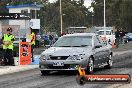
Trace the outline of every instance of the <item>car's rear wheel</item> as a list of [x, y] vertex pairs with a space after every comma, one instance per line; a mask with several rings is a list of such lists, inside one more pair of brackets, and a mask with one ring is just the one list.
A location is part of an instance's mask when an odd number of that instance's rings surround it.
[[86, 70], [86, 74], [92, 74], [94, 69], [94, 65], [93, 58], [90, 57], [89, 60]]
[[43, 75], [47, 75], [51, 72], [50, 71], [42, 70], [41, 73]]
[[108, 69], [112, 68], [113, 62], [112, 55], [109, 55], [109, 60], [107, 62], [107, 66], [106, 64], [105, 68]]

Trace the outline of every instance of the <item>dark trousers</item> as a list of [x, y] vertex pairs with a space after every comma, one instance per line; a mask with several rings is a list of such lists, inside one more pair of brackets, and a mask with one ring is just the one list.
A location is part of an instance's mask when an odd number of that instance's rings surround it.
[[32, 62], [34, 62], [33, 55], [33, 53], [34, 45], [31, 45], [31, 54]]
[[119, 38], [116, 38], [116, 46], [118, 49], [119, 45]]
[[7, 65], [14, 65], [14, 62], [13, 53], [12, 49], [3, 49], [4, 53], [4, 64]]
[[39, 40], [36, 40], [36, 45], [34, 46], [39, 47], [40, 45], [40, 44]]

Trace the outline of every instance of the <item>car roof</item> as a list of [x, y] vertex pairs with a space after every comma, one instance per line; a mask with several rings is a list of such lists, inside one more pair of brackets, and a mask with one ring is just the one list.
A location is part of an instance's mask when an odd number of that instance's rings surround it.
[[111, 30], [97, 30], [100, 31], [113, 31]]
[[128, 32], [130, 33], [126, 33], [128, 34], [132, 34], [132, 33]]
[[98, 34], [92, 33], [75, 33], [73, 34], [67, 34], [62, 36], [94, 36]]

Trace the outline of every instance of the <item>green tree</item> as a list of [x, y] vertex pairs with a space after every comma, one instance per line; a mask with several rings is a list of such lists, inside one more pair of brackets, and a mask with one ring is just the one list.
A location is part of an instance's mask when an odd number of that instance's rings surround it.
[[[63, 30], [66, 31], [66, 28], [72, 26], [88, 26], [90, 25], [88, 21], [90, 18], [90, 14], [89, 14], [90, 12], [88, 11], [88, 7], [87, 9], [84, 5], [83, 6], [81, 1], [71, 0], [62, 0], [62, 8], [63, 24]], [[44, 22], [43, 26], [44, 26], [49, 29], [46, 29], [50, 31], [55, 31], [60, 32], [60, 12], [59, 14], [60, 4], [58, 0], [56, 3], [51, 3], [45, 4], [46, 7], [43, 12], [44, 14]]]
[[[132, 19], [132, 14], [130, 13], [132, 8], [132, 1], [130, 0], [106, 0], [106, 25], [109, 26], [118, 26], [124, 28], [124, 30], [126, 30], [131, 31], [132, 27], [131, 23], [132, 23], [131, 17]], [[95, 25], [97, 26], [100, 25], [98, 26], [103, 26], [103, 5], [104, 1], [103, 3], [104, 0], [94, 0], [94, 4], [93, 2], [92, 6], [94, 9], [95, 14], [94, 19], [95, 17], [94, 21], [96, 21]]]
[[[41, 8], [41, 9], [39, 13], [39, 16], [41, 20], [41, 28], [43, 28], [45, 33], [45, 31], [54, 31], [60, 33], [60, 4], [59, 0], [54, 3], [49, 3], [48, 0], [6, 0], [2, 1], [4, 2], [1, 6], [5, 8], [7, 4], [10, 5], [15, 5], [30, 4], [34, 4], [36, 1], [36, 4], [41, 4], [45, 7]], [[84, 4], [84, 0], [62, 0], [62, 8], [63, 24], [63, 30], [66, 31], [66, 28], [72, 26], [87, 26], [85, 27], [91, 26], [91, 12], [88, 11], [88, 7], [87, 9], [83, 4]], [[6, 10], [7, 12], [9, 11], [7, 10]]]

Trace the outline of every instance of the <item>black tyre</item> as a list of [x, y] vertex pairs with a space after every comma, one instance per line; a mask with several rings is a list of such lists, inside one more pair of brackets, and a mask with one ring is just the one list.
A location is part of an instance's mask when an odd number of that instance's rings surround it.
[[89, 60], [86, 70], [86, 74], [92, 74], [94, 69], [94, 63], [93, 58], [90, 57]]
[[45, 71], [41, 71], [41, 74], [43, 75], [47, 75], [51, 72], [49, 71], [47, 71], [43, 70]]
[[113, 62], [112, 55], [109, 55], [109, 60], [107, 62], [107, 66], [106, 64], [105, 68], [108, 69], [112, 68]]

